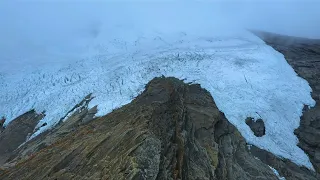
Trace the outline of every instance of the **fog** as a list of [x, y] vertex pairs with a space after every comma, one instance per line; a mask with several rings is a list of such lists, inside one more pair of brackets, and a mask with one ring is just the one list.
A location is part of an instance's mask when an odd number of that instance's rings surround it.
[[264, 0], [250, 1], [238, 1], [228, 1], [224, 3], [221, 3], [222, 9], [225, 13], [226, 16], [229, 16], [229, 20], [238, 24], [246, 28], [267, 31], [286, 35], [320, 39], [320, 0], [272, 0], [268, 1]]
[[[139, 7], [148, 3], [148, 8], [152, 7], [152, 9], [158, 11], [158, 16], [165, 16], [169, 6], [176, 8], [176, 14], [172, 14], [171, 18], [166, 20], [170, 21], [175, 16], [180, 16], [187, 9], [190, 11], [184, 16], [192, 16], [194, 12], [200, 11], [195, 8], [211, 8], [213, 12], [204, 17], [208, 19], [218, 17], [211, 17], [214, 15], [220, 17], [220, 22], [216, 22], [217, 26], [227, 18], [230, 23], [234, 23], [245, 27], [275, 32], [283, 34], [312, 38], [320, 38], [320, 0], [258, 0], [254, 1], [250, 0], [223, 0], [181, 1], [157, 0], [151, 1], [133, 0], [116, 2], [116, 1], [88, 1], [60, 0], [55, 2], [50, 0], [7, 1], [1, 1], [0, 12], [1, 32], [7, 35], [8, 31], [16, 31], [23, 33], [21, 27], [27, 27], [29, 32], [41, 30], [44, 33], [50, 33], [54, 31], [62, 32], [70, 30], [69, 27], [61, 27], [66, 23], [77, 28], [80, 24], [85, 25], [89, 20], [94, 21], [100, 21], [105, 18], [112, 19], [104, 15], [113, 16], [113, 12], [117, 16], [120, 10], [112, 9], [108, 8], [116, 4], [120, 7], [134, 11], [135, 6], [138, 12], [147, 10]], [[124, 16], [129, 13], [123, 11], [119, 13]]]
[[[240, 28], [269, 31], [281, 34], [311, 38], [320, 38], [320, 1], [288, 0], [267, 1], [261, 0], [253, 1], [249, 0], [205, 1], [161, 1], [157, 0], [151, 1], [82, 1], [78, 2], [74, 1], [55, 1], [48, 0], [31, 1], [0, 1], [0, 65], [2, 70], [12, 67], [16, 67], [28, 64], [32, 60], [37, 63], [48, 62], [55, 62], [76, 59], [88, 52], [84, 49], [95, 39], [101, 39], [99, 43], [106, 37], [113, 26], [135, 30], [142, 29], [159, 30], [163, 32], [182, 31], [190, 31], [190, 23], [194, 24], [193, 32], [200, 32], [205, 31], [217, 35], [235, 31]], [[126, 31], [120, 36], [127, 37]]]

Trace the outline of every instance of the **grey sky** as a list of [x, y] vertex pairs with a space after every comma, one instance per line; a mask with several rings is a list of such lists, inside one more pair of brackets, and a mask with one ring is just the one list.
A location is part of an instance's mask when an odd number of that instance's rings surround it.
[[[52, 52], [63, 55], [63, 58], [78, 58], [74, 55], [81, 52], [81, 48], [76, 46], [83, 44], [83, 39], [92, 37], [97, 35], [102, 26], [108, 26], [109, 21], [118, 22], [125, 20], [129, 22], [134, 26], [155, 27], [155, 29], [159, 27], [169, 29], [174, 26], [183, 28], [184, 26], [190, 28], [189, 24], [193, 24], [196, 29], [203, 30], [208, 29], [203, 22], [209, 21], [214, 22], [214, 28], [227, 27], [224, 31], [234, 31], [233, 27], [238, 26], [250, 29], [263, 30], [288, 35], [320, 39], [320, 0], [218, 0], [184, 1], [180, 0], [174, 1], [165, 0], [137, 1], [132, 0], [126, 1], [131, 3], [121, 3], [125, 1], [109, 1], [108, 5], [102, 1], [96, 1], [82, 0], [78, 1], [72, 0], [28, 0], [24, 1], [2, 0], [0, 4], [0, 66], [11, 65], [18, 62], [17, 67], [21, 61], [28, 62], [28, 59], [39, 59], [48, 61], [49, 57], [52, 57], [56, 63], [58, 58], [50, 55]], [[145, 20], [140, 22], [139, 16], [143, 16]], [[150, 12], [150, 19], [145, 17]], [[129, 14], [135, 14], [134, 18]], [[110, 7], [111, 5], [118, 8]]]
[[[197, 1], [197, 4], [204, 3], [208, 6], [212, 6], [215, 15], [221, 16], [221, 21], [228, 20], [228, 23], [233, 23], [241, 25], [245, 27], [270, 31], [289, 35], [293, 35], [314, 38], [320, 38], [320, 0], [230, 0], [207, 0], [205, 1]], [[11, 1], [7, 3], [5, 0], [0, 3], [0, 18], [1, 32], [6, 34], [15, 33], [24, 34], [23, 29], [30, 31], [40, 31], [46, 33], [51, 31], [62, 32], [70, 30], [64, 23], [68, 23], [73, 22], [72, 26], [81, 26], [81, 22], [86, 23], [86, 19], [91, 18], [92, 21], [95, 18], [101, 18], [104, 4], [103, 1], [95, 1], [83, 0], [78, 3], [73, 0], [61, 0], [56, 2], [49, 0], [34, 0], [24, 1], [24, 3]], [[158, 4], [160, 0], [150, 1]], [[168, 0], [161, 1], [163, 2], [170, 3]], [[139, 0], [138, 2], [148, 2]], [[209, 14], [206, 18], [211, 18]]]
[[248, 1], [240, 1], [225, 3], [229, 5], [224, 5], [225, 11], [233, 18], [230, 18], [234, 20], [246, 27], [257, 29], [265, 30], [288, 35], [299, 36], [313, 38], [320, 38], [320, 0], [272, 0], [268, 1], [264, 0], [251, 1], [247, 0]]

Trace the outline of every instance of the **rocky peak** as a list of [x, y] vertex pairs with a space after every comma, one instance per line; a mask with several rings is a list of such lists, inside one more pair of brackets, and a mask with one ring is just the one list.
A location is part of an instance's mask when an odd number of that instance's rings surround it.
[[[14, 153], [0, 169], [0, 179], [118, 179], [152, 179], [156, 180], [165, 179], [194, 179], [213, 180], [242, 179], [246, 180], [255, 179], [262, 180], [279, 179], [268, 165], [251, 154], [244, 139], [234, 126], [228, 122], [223, 113], [219, 111], [210, 93], [197, 84], [186, 84], [182, 81], [175, 78], [168, 78], [162, 77], [154, 79], [147, 84], [145, 91], [130, 103], [100, 118], [93, 118], [97, 108], [78, 110], [64, 122], [60, 123], [53, 129], [40, 135], [16, 149]], [[304, 178], [315, 179], [313, 175], [306, 170]]]
[[62, 124], [51, 131], [37, 137], [16, 150], [16, 154], [12, 156], [0, 175], [0, 179], [240, 179], [277, 179], [271, 169], [260, 161], [251, 156], [247, 149], [246, 143], [238, 131], [226, 119], [216, 106], [209, 92], [203, 89], [198, 85], [188, 85], [175, 78], [154, 78], [146, 87], [145, 91], [129, 104], [122, 107], [103, 117], [81, 124], [81, 119], [86, 117], [90, 110], [79, 112], [70, 117], [66, 122], [68, 126]]

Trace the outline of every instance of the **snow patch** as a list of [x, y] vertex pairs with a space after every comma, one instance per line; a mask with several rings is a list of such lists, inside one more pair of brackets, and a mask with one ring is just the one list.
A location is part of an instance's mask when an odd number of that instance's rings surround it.
[[281, 177], [278, 172], [277, 170], [270, 166], [269, 167], [274, 173], [278, 178], [280, 180], [286, 180], [285, 177]]

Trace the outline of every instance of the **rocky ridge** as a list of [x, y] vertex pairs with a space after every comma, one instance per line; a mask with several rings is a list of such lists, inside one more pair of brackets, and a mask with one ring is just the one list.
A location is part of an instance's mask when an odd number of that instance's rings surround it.
[[269, 167], [251, 155], [248, 150], [244, 139], [234, 126], [230, 124], [216, 106], [210, 94], [198, 85], [187, 85], [175, 78], [155, 78], [146, 86], [146, 90], [131, 103], [103, 117], [83, 123], [82, 120], [92, 116], [96, 110], [90, 109], [79, 110], [66, 121], [50, 132], [44, 133], [18, 148], [2, 168], [0, 179], [130, 179], [271, 179], [278, 179]]
[[[301, 120], [301, 125], [295, 132], [300, 141], [299, 145], [309, 156], [315, 168], [315, 173], [288, 160], [277, 157], [266, 151], [247, 144], [237, 129], [227, 121], [223, 113], [218, 110], [210, 93], [196, 84], [187, 84], [175, 78], [155, 78], [146, 85], [146, 90], [130, 103], [102, 117], [96, 118], [97, 107], [88, 110], [88, 103], [93, 97], [88, 95], [65, 116], [56, 127], [41, 134], [28, 142], [23, 143], [33, 131], [39, 120], [43, 118], [44, 114], [31, 111], [22, 115], [0, 130], [0, 179], [136, 179], [277, 179], [281, 176], [289, 180], [314, 180], [319, 179], [319, 127], [320, 73], [320, 42], [302, 39], [294, 39], [282, 36], [257, 32], [268, 44], [285, 55], [288, 62], [298, 74], [309, 82], [313, 90], [312, 96], [318, 102], [314, 108], [306, 108]], [[263, 120], [254, 122], [249, 119], [247, 123], [257, 136], [263, 136], [264, 130]], [[278, 178], [269, 166], [275, 168], [280, 173]]]
[[[175, 78], [166, 78], [162, 77], [153, 79], [146, 87], [145, 91], [129, 104], [122, 107], [103, 117], [95, 118], [96, 108], [89, 109], [85, 106], [76, 110], [66, 121], [62, 122], [52, 130], [42, 134], [16, 149], [7, 161], [1, 166], [0, 179], [126, 179], [247, 179], [278, 179], [269, 166], [251, 153], [244, 139], [234, 126], [228, 122], [223, 113], [218, 110], [210, 93], [196, 84], [186, 84]], [[302, 171], [300, 167], [293, 166], [301, 175], [289, 175], [286, 179], [316, 179], [314, 175], [306, 169]]]

